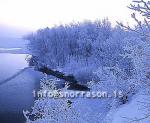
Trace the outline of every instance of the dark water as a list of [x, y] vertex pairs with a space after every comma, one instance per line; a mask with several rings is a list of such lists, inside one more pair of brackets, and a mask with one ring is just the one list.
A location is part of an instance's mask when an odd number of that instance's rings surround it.
[[[34, 89], [38, 89], [39, 87], [39, 83], [41, 76], [42, 75], [38, 72], [35, 72], [33, 69], [29, 68], [24, 71], [17, 76], [16, 76], [13, 78], [12, 76], [23, 69], [27, 67], [28, 67], [28, 65], [25, 59], [26, 55], [27, 54], [10, 54], [2, 53], [0, 56], [0, 123], [24, 123], [25, 121], [25, 119], [22, 112], [24, 111], [22, 110], [30, 110], [34, 103], [34, 98], [32, 92]], [[5, 82], [2, 81], [4, 80], [9, 79], [7, 78], [11, 78], [9, 81]], [[3, 84], [1, 84], [1, 82], [3, 82]]]
[[3, 123], [24, 123], [26, 120], [22, 114], [22, 112], [10, 112], [6, 113], [0, 113], [0, 122]]

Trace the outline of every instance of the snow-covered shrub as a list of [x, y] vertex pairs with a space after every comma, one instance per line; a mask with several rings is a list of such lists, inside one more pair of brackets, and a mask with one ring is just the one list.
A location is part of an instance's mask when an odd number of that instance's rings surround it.
[[[33, 107], [32, 108], [31, 112], [27, 111], [25, 111], [23, 112], [27, 120], [26, 122], [29, 123], [81, 123], [79, 122], [85, 123], [89, 123], [91, 122], [96, 123], [100, 122], [101, 123], [109, 110], [110, 110], [110, 99], [92, 98], [83, 98], [79, 97], [75, 98], [59, 98], [59, 93], [55, 98], [41, 97], [36, 100]], [[41, 91], [47, 89], [52, 90], [58, 92], [69, 91], [65, 89], [67, 88], [60, 89], [57, 89], [55, 85], [56, 84], [56, 80], [48, 79], [46, 75], [41, 81]], [[90, 85], [92, 91], [96, 90]], [[48, 82], [48, 86], [47, 84]]]
[[[124, 53], [124, 57], [126, 57], [130, 58], [133, 64], [134, 68], [134, 78], [136, 79], [137, 83], [137, 84], [142, 86], [146, 84], [147, 85], [149, 86], [149, 78], [150, 64], [149, 62], [150, 58], [149, 54], [150, 50], [150, 29], [149, 31], [150, 23], [149, 17], [150, 15], [150, 11], [149, 6], [150, 8], [150, 2], [146, 0], [136, 0], [138, 1], [133, 1], [131, 5], [129, 7], [134, 13], [132, 14], [132, 18], [137, 22], [137, 26], [133, 27], [135, 28], [128, 27], [130, 26], [125, 26], [122, 24], [120, 25], [129, 31], [130, 35], [125, 38], [124, 40], [126, 43], [125, 47], [124, 45], [124, 50], [128, 52], [126, 52]], [[137, 15], [141, 16], [140, 17], [140, 19], [138, 19]]]
[[60, 91], [64, 91], [66, 89], [64, 88], [63, 90], [59, 89], [57, 89], [56, 85], [59, 80], [51, 79], [48, 78], [47, 75], [42, 79], [41, 80], [40, 85], [41, 83], [41, 88], [40, 92], [48, 91], [52, 91], [56, 93], [55, 94], [54, 98], [51, 98], [47, 96], [45, 97], [38, 97], [37, 101], [36, 99], [32, 108], [31, 112], [27, 111], [24, 111], [24, 116], [26, 117], [27, 121], [27, 123], [68, 123], [72, 121], [72, 119], [77, 120], [78, 116], [74, 110], [72, 109], [71, 104], [72, 103], [70, 99], [64, 98], [59, 98], [60, 95], [59, 94]]

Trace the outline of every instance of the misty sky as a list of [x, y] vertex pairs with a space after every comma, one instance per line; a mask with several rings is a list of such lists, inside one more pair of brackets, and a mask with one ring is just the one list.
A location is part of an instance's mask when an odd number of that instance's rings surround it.
[[60, 24], [69, 23], [75, 21], [82, 21], [86, 19], [91, 20], [100, 19], [104, 19], [102, 18], [107, 17], [109, 18], [111, 22], [115, 23], [116, 21], [117, 20], [125, 22], [131, 22], [130, 16], [131, 12], [130, 11], [126, 6], [130, 4], [132, 0], [0, 0], [0, 25], [8, 25], [18, 27], [34, 30], [36, 29], [45, 27], [50, 26], [50, 27], [56, 24]]

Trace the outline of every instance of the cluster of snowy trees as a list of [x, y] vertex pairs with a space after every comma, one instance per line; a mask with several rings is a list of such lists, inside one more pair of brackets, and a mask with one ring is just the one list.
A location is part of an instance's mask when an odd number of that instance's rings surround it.
[[[148, 99], [150, 95], [150, 55], [149, 56], [150, 48], [150, 1], [146, 0], [134, 0], [131, 5], [130, 3], [129, 9], [133, 10], [133, 14], [131, 16], [135, 21], [137, 24], [138, 25], [134, 27], [136, 28], [131, 28], [130, 26], [126, 26], [122, 24], [120, 25], [129, 31], [133, 33], [130, 34], [134, 35], [135, 38], [133, 39], [137, 42], [134, 44], [128, 43], [128, 45], [126, 45], [125, 49], [129, 51], [131, 53], [126, 54], [126, 56], [131, 58], [134, 66], [134, 70], [135, 72], [133, 77], [135, 80], [135, 85], [140, 87], [142, 89], [142, 93], [144, 89], [144, 95], [147, 95], [147, 98], [143, 101], [138, 105], [142, 105], [140, 110], [148, 110], [144, 113], [144, 117], [139, 118], [137, 117], [130, 120], [133, 122], [140, 122], [145, 123], [150, 121], [150, 100]], [[130, 38], [126, 40], [128, 41], [132, 39]], [[139, 91], [141, 90], [139, 89], [138, 89]], [[146, 120], [148, 121], [145, 121]]]
[[99, 21], [95, 22], [91, 22], [89, 21], [82, 23], [71, 24], [63, 26], [63, 25], [51, 28], [41, 29], [43, 30], [38, 30], [37, 33], [28, 36], [27, 39], [31, 41], [29, 47], [34, 56], [35, 56], [41, 61], [39, 62], [43, 62], [53, 68], [54, 67], [58, 66], [60, 67], [64, 66], [68, 61], [69, 64], [73, 58], [76, 62], [80, 62], [82, 60], [86, 61], [88, 65], [89, 59], [96, 51], [93, 50], [101, 50], [100, 47], [96, 48], [102, 40], [104, 43], [110, 37], [112, 33], [112, 29], [110, 24], [108, 20], [104, 20], [101, 22]]
[[47, 28], [39, 30], [37, 32], [27, 36], [27, 40], [30, 40], [29, 47], [32, 57], [29, 61], [32, 65], [36, 66], [45, 65], [52, 69], [59, 69], [61, 68], [63, 72], [77, 76], [79, 78], [78, 74], [82, 75], [83, 80], [82, 81], [91, 79], [92, 72], [98, 67], [102, 66], [113, 67], [117, 65], [127, 74], [130, 76], [133, 68], [130, 58], [124, 58], [119, 54], [124, 53], [123, 48], [125, 44], [124, 40], [127, 36], [129, 34], [118, 26], [113, 28], [108, 20], [104, 19], [105, 20], [92, 22], [88, 21], [82, 23], [78, 23], [66, 25], [63, 25], [51, 28]]
[[[67, 25], [63, 26], [63, 25], [51, 28], [42, 29], [28, 36], [27, 38], [30, 42], [29, 47], [32, 56], [31, 61], [35, 58], [37, 62], [32, 64], [35, 66], [43, 64], [53, 69], [60, 69], [65, 72], [76, 75], [77, 77], [80, 75], [82, 79], [86, 76], [89, 86], [91, 89], [91, 91], [106, 90], [111, 93], [114, 90], [119, 90], [123, 91], [124, 97], [116, 99], [110, 98], [105, 100], [81, 99], [73, 99], [75, 100], [67, 99], [40, 99], [35, 102], [35, 105], [31, 114], [39, 114], [37, 109], [41, 108], [38, 106], [43, 106], [42, 114], [40, 118], [38, 118], [33, 122], [57, 122], [67, 122], [65, 123], [74, 122], [83, 122], [87, 123], [91, 122], [98, 123], [111, 123], [111, 116], [108, 116], [111, 111], [113, 112], [113, 109], [118, 107], [122, 104], [128, 102], [133, 95], [142, 89], [146, 90], [149, 95], [150, 89], [150, 54], [149, 56], [150, 48], [150, 1], [138, 0], [132, 3], [128, 8], [133, 10], [132, 18], [137, 22], [136, 26], [132, 28], [121, 23], [116, 27], [112, 27], [110, 22], [106, 19], [102, 21], [98, 21], [92, 22], [88, 21], [83, 23], [79, 23]], [[141, 119], [150, 118], [149, 111], [144, 118], [140, 119], [136, 119], [137, 122], [143, 120]], [[88, 82], [91, 78], [91, 80], [95, 79], [95, 74], [97, 82]], [[24, 113], [30, 123], [30, 118], [25, 114], [30, 114], [25, 112]], [[72, 105], [68, 107], [68, 100], [72, 102]], [[144, 103], [148, 107], [150, 104], [150, 102]], [[136, 15], [140, 16], [141, 22]], [[93, 108], [98, 105], [97, 109]], [[87, 109], [83, 109], [84, 106]], [[63, 114], [59, 111], [63, 111]]]

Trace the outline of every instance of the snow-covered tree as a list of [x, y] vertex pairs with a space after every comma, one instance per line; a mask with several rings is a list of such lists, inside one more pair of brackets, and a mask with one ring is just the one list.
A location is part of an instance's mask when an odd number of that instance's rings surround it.
[[[135, 79], [134, 85], [137, 87], [139, 87], [139, 91], [142, 90], [142, 91], [145, 90], [145, 92], [144, 93], [149, 95], [150, 89], [150, 62], [149, 64], [150, 58], [150, 54], [149, 56], [150, 48], [150, 1], [146, 0], [133, 0], [133, 1], [128, 8], [132, 10], [133, 10], [133, 14], [131, 16], [135, 21], [138, 24], [134, 27], [126, 26], [122, 24], [119, 24], [130, 32], [130, 36], [124, 39], [127, 43], [125, 47], [124, 46], [125, 51], [127, 51], [124, 55], [124, 57], [126, 57], [130, 58], [133, 64], [134, 68], [134, 73], [132, 77], [134, 79]], [[145, 112], [145, 117], [141, 118], [131, 119], [131, 121], [136, 122], [141, 122], [145, 119], [149, 119], [150, 117], [149, 112], [147, 112], [146, 114]], [[148, 111], [149, 109], [150, 100], [146, 101], [143, 101], [142, 104], [144, 107], [142, 108], [147, 108]]]

